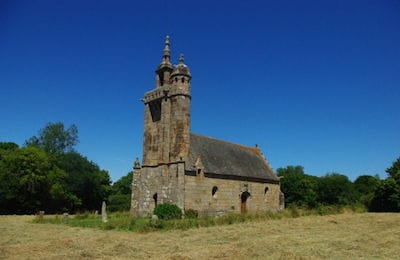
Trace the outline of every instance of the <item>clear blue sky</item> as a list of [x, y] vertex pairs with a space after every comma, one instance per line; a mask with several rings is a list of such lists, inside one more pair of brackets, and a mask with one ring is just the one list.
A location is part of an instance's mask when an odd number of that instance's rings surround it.
[[362, 174], [378, 174], [385, 178], [385, 170], [400, 154], [400, 2], [395, 0], [325, 1], [67, 1], [21, 1], [1, 0], [0, 6], [0, 141], [13, 141], [20, 145], [48, 123], [61, 121], [67, 126], [74, 124], [78, 126], [80, 141], [76, 148], [81, 153], [109, 172], [114, 181], [130, 171], [134, 160], [142, 155], [143, 104], [139, 101], [145, 92], [154, 87], [155, 69], [161, 59], [164, 37], [170, 35], [174, 62], [182, 51], [192, 72], [192, 132], [198, 133], [251, 146], [258, 144], [274, 168], [290, 165], [302, 165], [307, 173], [320, 176], [330, 172], [339, 172], [353, 179]]

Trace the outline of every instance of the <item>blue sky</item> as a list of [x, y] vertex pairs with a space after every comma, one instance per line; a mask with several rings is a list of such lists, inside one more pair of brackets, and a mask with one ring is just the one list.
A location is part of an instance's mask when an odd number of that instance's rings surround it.
[[109, 172], [114, 181], [130, 171], [135, 157], [142, 158], [143, 104], [139, 101], [145, 92], [154, 88], [155, 70], [161, 59], [164, 37], [170, 34], [173, 59], [176, 63], [180, 52], [185, 53], [185, 60], [192, 70], [192, 132], [251, 146], [258, 144], [274, 169], [291, 165], [302, 165], [307, 173], [320, 176], [330, 172], [339, 172], [353, 179], [362, 174], [378, 174], [385, 178], [385, 170], [400, 154], [400, 2], [392, 0], [375, 1], [107, 1], [12, 1], [2, 0], [0, 6], [0, 141], [13, 141], [20, 145], [49, 122], [62, 122], [67, 126], [74, 124], [78, 126], [80, 141], [76, 148], [81, 153]]

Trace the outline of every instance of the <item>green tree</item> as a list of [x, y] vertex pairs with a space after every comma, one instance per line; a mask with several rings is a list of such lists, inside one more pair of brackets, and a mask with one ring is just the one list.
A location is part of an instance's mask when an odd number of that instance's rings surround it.
[[357, 200], [362, 204], [368, 208], [369, 208], [372, 199], [374, 195], [376, 189], [379, 185], [381, 181], [380, 182], [379, 176], [362, 175], [358, 177], [357, 178], [353, 184], [355, 190], [357, 194]]
[[400, 180], [400, 157], [394, 162], [393, 162], [392, 166], [386, 169], [387, 174], [388, 172], [389, 177], [394, 178], [398, 183]]
[[111, 188], [109, 174], [87, 158], [74, 151], [74, 147], [78, 141], [77, 128], [74, 124], [66, 129], [62, 123], [50, 123], [40, 130], [38, 136], [34, 136], [25, 142], [26, 147], [20, 148], [15, 143], [0, 142], [0, 213], [33, 213], [38, 210], [44, 210], [52, 212], [100, 209], [102, 201], [107, 199]]
[[385, 171], [388, 173], [388, 178], [380, 182], [375, 191], [374, 197], [372, 199], [370, 207], [370, 211], [387, 212], [400, 212], [400, 157], [394, 162], [393, 162], [392, 166]]
[[347, 176], [341, 174], [335, 173], [331, 173], [319, 178], [318, 183], [318, 199], [321, 204], [330, 205], [346, 205], [353, 204], [356, 200], [356, 194], [352, 183]]
[[111, 189], [109, 176], [108, 172], [100, 169], [98, 165], [76, 152], [69, 152], [67, 153], [55, 155], [55, 163], [58, 167], [66, 172], [67, 176], [67, 180], [68, 190], [80, 200], [80, 205], [74, 205], [73, 211], [80, 210], [96, 210], [100, 209], [102, 201], [107, 199]]
[[76, 126], [72, 124], [69, 128], [65, 128], [63, 123], [48, 123], [44, 128], [40, 130], [38, 136], [34, 136], [25, 142], [27, 146], [40, 148], [51, 156], [51, 162], [65, 173], [66, 187], [54, 185], [52, 190], [54, 195], [65, 191], [69, 194], [74, 194], [70, 199], [70, 203], [64, 206], [73, 211], [93, 210], [100, 209], [102, 200], [106, 200], [110, 191], [110, 180], [108, 172], [100, 169], [96, 164], [74, 150], [74, 146], [78, 143], [78, 130]]
[[33, 147], [23, 148], [8, 153], [3, 157], [0, 176], [0, 181], [1, 185], [0, 189], [2, 201], [1, 209], [7, 213], [33, 213], [41, 208], [43, 200], [47, 194], [46, 193], [46, 175], [51, 169], [48, 159], [47, 154], [40, 150]]
[[47, 177], [49, 185], [49, 199], [47, 203], [49, 211], [54, 212], [68, 212], [72, 209], [80, 205], [81, 205], [81, 200], [74, 194], [70, 191], [67, 183], [68, 179], [68, 174], [64, 170], [60, 169], [55, 165], [53, 171], [49, 172]]
[[0, 142], [0, 152], [1, 150], [5, 151], [14, 150], [19, 148], [20, 147], [16, 144], [12, 142]]
[[[66, 192], [64, 179], [65, 173], [53, 165], [47, 153], [35, 147], [24, 147], [22, 148], [9, 150], [5, 153], [3, 149], [1, 161], [0, 162], [0, 214], [31, 214], [41, 210], [45, 210], [50, 212], [54, 212], [60, 209], [59, 206], [70, 203], [74, 199], [73, 195]], [[59, 204], [51, 203], [54, 201], [61, 203]]]
[[111, 211], [126, 211], [130, 209], [131, 201], [132, 182], [133, 174], [133, 170], [126, 175], [122, 177], [112, 185], [111, 193], [108, 199], [108, 209]]
[[0, 162], [4, 156], [9, 153], [17, 149], [19, 149], [19, 146], [16, 144], [12, 142], [0, 142]]
[[34, 146], [39, 148], [50, 154], [59, 154], [67, 152], [73, 151], [74, 146], [78, 143], [78, 131], [77, 127], [73, 123], [69, 128], [65, 129], [64, 124], [59, 122], [55, 123], [48, 123], [44, 128], [39, 131], [38, 137], [34, 136], [27, 140], [25, 143], [26, 146]]
[[128, 174], [122, 177], [118, 180], [112, 185], [112, 189], [113, 193], [128, 194], [130, 195], [132, 190], [132, 183], [133, 175], [133, 171], [130, 171]]
[[281, 177], [281, 188], [285, 196], [285, 204], [289, 206], [292, 205], [305, 206], [311, 208], [317, 206], [317, 195], [316, 191], [318, 178], [317, 177], [305, 174], [302, 166], [288, 166], [285, 168], [278, 168], [277, 171], [279, 177]]
[[398, 182], [393, 178], [387, 178], [380, 183], [376, 189], [374, 196], [371, 201], [369, 210], [379, 212], [400, 212], [400, 186]]

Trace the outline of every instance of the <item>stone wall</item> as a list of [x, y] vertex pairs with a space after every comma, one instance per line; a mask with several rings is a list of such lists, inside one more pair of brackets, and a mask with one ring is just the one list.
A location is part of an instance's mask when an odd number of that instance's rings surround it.
[[[143, 154], [143, 165], [150, 166], [154, 166], [163, 163], [168, 162], [169, 152], [169, 148], [170, 113], [170, 105], [168, 101], [164, 99], [160, 99], [151, 102], [145, 105], [144, 124], [144, 131]], [[159, 106], [160, 119], [157, 121], [153, 121], [153, 117], [151, 113], [151, 109], [152, 103], [156, 103], [160, 103]]]
[[[241, 195], [246, 191], [250, 194], [245, 203], [245, 210], [248, 212], [256, 212], [275, 211], [279, 210], [279, 201], [280, 189], [279, 184], [262, 183], [223, 179], [211, 178], [205, 177], [203, 173], [196, 176], [185, 175], [185, 209], [193, 209], [198, 211], [200, 215], [217, 215], [229, 212], [239, 213], [244, 210]], [[217, 186], [217, 190], [213, 196], [213, 194], [213, 188]]]
[[145, 94], [143, 101], [145, 102], [144, 125], [143, 160], [143, 165], [150, 166], [155, 166], [164, 163], [168, 163], [178, 161], [187, 156], [189, 149], [190, 123], [190, 104], [191, 100], [190, 91], [190, 84], [186, 81], [183, 83], [179, 81], [171, 85], [165, 85], [155, 89]]
[[[184, 175], [184, 162], [177, 163], [155, 167], [145, 167], [141, 169], [136, 169], [133, 176], [132, 191], [131, 212], [133, 216], [146, 216], [152, 214], [156, 204], [168, 203], [175, 204], [183, 209], [193, 209], [198, 211], [200, 216], [217, 215], [228, 213], [241, 213], [244, 209], [248, 212], [256, 212], [275, 211], [279, 210], [279, 203], [280, 189], [279, 184], [263, 183], [222, 179], [204, 177], [203, 172], [196, 176]], [[242, 194], [247, 191], [250, 195], [245, 202], [244, 208], [242, 201]], [[156, 198], [153, 196], [157, 194]]]
[[168, 203], [175, 204], [183, 209], [184, 205], [184, 162], [162, 165], [155, 167], [145, 167], [139, 170], [134, 170], [132, 188], [131, 213], [134, 216], [145, 216], [151, 214], [157, 204]]
[[170, 103], [170, 136], [169, 159], [171, 161], [177, 161], [181, 160], [187, 156], [189, 152], [190, 132], [189, 133], [190, 125], [190, 97], [188, 96], [178, 95], [180, 96], [174, 96], [169, 99]]

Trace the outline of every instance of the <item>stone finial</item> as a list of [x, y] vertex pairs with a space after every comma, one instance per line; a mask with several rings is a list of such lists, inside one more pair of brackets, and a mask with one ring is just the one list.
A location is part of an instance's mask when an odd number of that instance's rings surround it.
[[138, 158], [136, 158], [134, 164], [134, 169], [140, 169], [141, 167], [140, 163]]
[[179, 62], [180, 64], [184, 64], [184, 55], [182, 52], [179, 57]]

